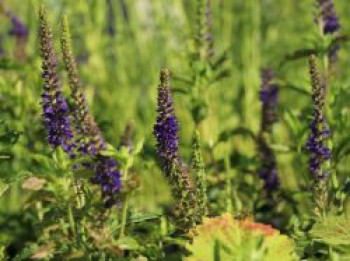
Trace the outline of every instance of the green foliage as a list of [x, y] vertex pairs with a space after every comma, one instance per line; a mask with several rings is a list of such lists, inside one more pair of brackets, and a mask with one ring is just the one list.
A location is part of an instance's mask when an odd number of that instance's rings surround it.
[[[350, 77], [349, 42], [350, 22], [347, 1], [333, 1], [342, 28], [337, 35], [324, 35], [314, 22], [315, 0], [281, 1], [150, 0], [81, 0], [77, 1], [59, 0], [1, 0], [0, 57], [0, 260], [126, 260], [130, 261], [198, 259], [205, 260], [293, 260], [294, 249], [300, 260], [349, 260], [349, 179]], [[117, 160], [122, 171], [123, 184], [118, 203], [113, 209], [105, 209], [100, 199], [100, 188], [90, 183], [92, 169], [74, 167], [93, 160], [88, 156], [69, 158], [61, 149], [53, 150], [48, 146], [42, 121], [40, 59], [38, 52], [37, 20], [35, 15], [42, 3], [47, 8], [55, 38], [54, 47], [58, 51], [60, 30], [63, 57], [58, 56], [57, 67], [64, 94], [72, 111], [80, 93], [70, 96], [75, 87], [81, 84], [91, 116], [110, 143], [101, 154]], [[307, 154], [305, 148], [312, 108], [310, 79], [307, 67], [307, 56], [315, 53], [320, 59], [320, 70], [325, 77], [327, 85], [326, 113], [331, 133], [327, 144], [332, 150], [332, 160], [327, 168], [330, 173], [327, 206], [328, 215], [315, 216], [312, 195], [314, 181], [308, 170]], [[174, 108], [179, 119], [181, 155], [184, 159], [183, 168], [173, 167], [169, 183], [163, 176], [158, 165], [152, 130], [156, 115], [157, 71], [166, 65], [173, 73]], [[276, 70], [275, 84], [279, 85], [278, 118], [268, 142], [275, 155], [281, 184], [276, 197], [270, 201], [263, 196], [262, 183], [256, 173], [260, 163], [256, 147], [260, 123], [259, 78], [260, 68], [267, 66]], [[23, 21], [29, 32], [23, 55], [18, 57], [18, 39], [9, 33], [13, 25], [5, 11], [10, 11]], [[243, 228], [243, 223], [274, 231], [270, 236]], [[337, 63], [330, 63], [328, 54], [338, 44], [340, 48]], [[133, 133], [129, 136], [124, 131], [129, 122], [133, 122]], [[219, 217], [226, 212], [233, 213], [237, 218]], [[62, 27], [62, 15], [69, 17], [70, 26], [64, 21]], [[202, 225], [197, 224], [202, 216], [209, 216]], [[193, 129], [197, 130], [201, 139], [193, 138]], [[277, 229], [268, 228], [259, 222], [269, 223]], [[189, 235], [185, 233], [190, 227], [196, 227]], [[256, 224], [245, 217], [255, 216]], [[190, 182], [193, 190], [186, 188]]]
[[350, 253], [350, 234], [348, 229], [350, 220], [343, 215], [339, 216], [327, 216], [325, 219], [321, 220], [314, 225], [311, 230], [310, 233], [313, 239], [316, 241], [324, 243], [336, 250], [345, 251], [348, 256]]
[[191, 253], [189, 257], [184, 259], [189, 261], [210, 260], [216, 261], [220, 260], [224, 261], [229, 260], [276, 260], [296, 260], [293, 253], [293, 242], [286, 236], [278, 234], [279, 232], [266, 225], [245, 220], [239, 221], [234, 219], [228, 214], [224, 214], [223, 216], [214, 218], [206, 219], [203, 224], [195, 228], [193, 232], [193, 243], [190, 243], [186, 246]]

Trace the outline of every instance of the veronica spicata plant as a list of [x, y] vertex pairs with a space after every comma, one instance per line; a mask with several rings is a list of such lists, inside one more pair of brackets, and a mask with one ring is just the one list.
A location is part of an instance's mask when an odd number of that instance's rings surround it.
[[42, 99], [43, 115], [44, 123], [48, 136], [48, 143], [54, 148], [61, 146], [65, 152], [72, 152], [72, 138], [73, 136], [69, 116], [69, 109], [66, 101], [63, 95], [56, 70], [57, 62], [56, 56], [54, 52], [52, 31], [48, 23], [46, 12], [42, 7], [39, 12], [39, 32], [40, 48], [42, 60], [42, 76], [44, 80]]
[[[316, 5], [318, 9], [318, 13], [316, 17], [316, 22], [318, 23], [322, 35], [327, 35], [336, 36], [339, 32], [341, 26], [340, 25], [339, 19], [336, 13], [333, 0], [317, 0]], [[340, 44], [335, 44], [330, 47], [328, 54], [328, 57], [330, 61], [331, 64], [333, 64], [337, 61], [338, 55], [337, 55], [340, 48]]]
[[330, 130], [328, 126], [325, 113], [326, 95], [326, 89], [325, 82], [321, 74], [317, 63], [317, 59], [315, 55], [311, 55], [309, 60], [310, 66], [310, 71], [312, 87], [312, 93], [313, 107], [312, 120], [310, 124], [310, 133], [306, 145], [306, 147], [310, 154], [309, 163], [309, 169], [314, 178], [315, 183], [314, 187], [316, 206], [316, 210], [318, 214], [323, 214], [328, 205], [328, 181], [330, 173], [329, 164], [331, 157], [331, 152], [327, 145], [327, 141], [330, 135]]
[[157, 150], [161, 163], [162, 168], [171, 187], [173, 197], [177, 202], [177, 204], [174, 212], [176, 217], [174, 220], [179, 231], [184, 232], [188, 231], [196, 222], [196, 205], [195, 192], [188, 168], [183, 162], [179, 154], [179, 139], [178, 135], [179, 127], [177, 118], [174, 112], [173, 101], [170, 86], [170, 74], [168, 69], [162, 69], [160, 73], [160, 84], [158, 88], [158, 107], [157, 112], [158, 114], [156, 122], [154, 126], [154, 134], [157, 141]]
[[92, 183], [100, 185], [103, 199], [106, 207], [110, 207], [116, 203], [117, 201], [118, 194], [121, 188], [121, 177], [116, 160], [110, 157], [101, 155], [100, 152], [106, 148], [106, 143], [98, 126], [94, 120], [87, 105], [85, 96], [82, 90], [77, 68], [76, 62], [74, 58], [71, 46], [71, 39], [68, 25], [67, 18], [63, 16], [62, 23], [62, 31], [61, 44], [65, 68], [68, 74], [70, 88], [73, 101], [73, 114], [76, 138], [75, 139], [75, 144], [78, 149], [77, 153], [83, 156], [87, 155], [95, 157], [92, 163], [84, 164], [93, 170], [95, 175], [91, 180]]
[[194, 136], [193, 134], [192, 148], [191, 169], [194, 176], [195, 181], [197, 205], [198, 211], [197, 209], [198, 221], [201, 221], [208, 213], [208, 209], [207, 205], [208, 201], [207, 194], [207, 178], [205, 173], [205, 169], [201, 150], [200, 137], [199, 132], [195, 130]]

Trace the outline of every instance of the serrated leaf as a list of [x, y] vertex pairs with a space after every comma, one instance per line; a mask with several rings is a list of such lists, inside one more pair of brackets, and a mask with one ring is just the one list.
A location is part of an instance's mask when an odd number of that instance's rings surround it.
[[338, 246], [345, 245], [350, 246], [350, 232], [349, 228], [350, 224], [350, 220], [343, 216], [328, 216], [321, 221], [315, 224], [311, 229], [310, 234], [315, 240], [320, 241], [333, 246]]

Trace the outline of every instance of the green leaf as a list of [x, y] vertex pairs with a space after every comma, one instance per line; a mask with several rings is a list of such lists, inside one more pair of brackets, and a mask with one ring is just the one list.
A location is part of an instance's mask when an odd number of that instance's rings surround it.
[[137, 155], [142, 151], [144, 143], [144, 139], [141, 139], [136, 145], [133, 150], [133, 155]]
[[350, 224], [350, 220], [344, 216], [328, 216], [314, 225], [310, 232], [310, 234], [316, 241], [320, 241], [335, 247], [345, 245], [350, 246], [350, 229], [349, 231]]
[[158, 219], [161, 215], [162, 214], [152, 213], [142, 212], [140, 213], [135, 213], [131, 218], [131, 222], [136, 223], [138, 223], [144, 221]]
[[130, 237], [123, 237], [117, 241], [118, 246], [122, 249], [127, 250], [136, 250], [140, 249], [140, 245], [139, 244], [134, 238]]
[[0, 197], [8, 190], [9, 186], [9, 185], [0, 180]]

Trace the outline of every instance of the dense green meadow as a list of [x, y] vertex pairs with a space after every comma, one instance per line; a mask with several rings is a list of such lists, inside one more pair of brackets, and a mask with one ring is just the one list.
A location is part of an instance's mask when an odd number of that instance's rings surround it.
[[[350, 64], [350, 2], [346, 0], [38, 0], [0, 0], [0, 260], [161, 260], [218, 261], [350, 260], [350, 203], [348, 197], [350, 190]], [[73, 138], [67, 138], [59, 131], [65, 114], [69, 119]], [[324, 27], [335, 20], [339, 24], [327, 31]], [[59, 95], [67, 102], [70, 113], [58, 100]], [[50, 135], [64, 141], [53, 144]]]

